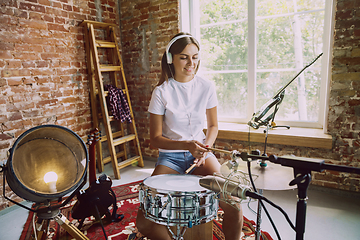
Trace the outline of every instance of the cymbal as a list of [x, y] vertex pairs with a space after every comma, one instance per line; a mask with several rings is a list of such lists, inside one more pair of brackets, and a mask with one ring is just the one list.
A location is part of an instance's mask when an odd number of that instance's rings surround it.
[[[289, 184], [294, 178], [293, 168], [281, 166], [282, 165], [272, 163], [268, 161], [266, 161], [267, 166], [263, 167], [259, 165], [261, 161], [251, 161], [251, 173], [254, 180], [255, 187], [258, 189], [267, 190], [285, 190], [292, 189], [296, 188], [296, 185], [290, 187]], [[237, 169], [249, 174], [246, 162], [239, 162]], [[228, 164], [225, 162], [223, 165]], [[231, 170], [228, 170], [230, 174]]]

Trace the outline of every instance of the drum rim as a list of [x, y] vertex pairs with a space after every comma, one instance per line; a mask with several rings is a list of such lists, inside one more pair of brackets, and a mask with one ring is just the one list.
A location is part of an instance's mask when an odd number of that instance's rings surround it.
[[147, 185], [145, 182], [151, 178], [161, 178], [174, 176], [179, 177], [185, 177], [196, 178], [200, 179], [202, 176], [195, 175], [177, 174], [162, 174], [158, 175], [150, 176], [144, 179], [142, 183], [143, 186], [150, 189], [154, 189], [155, 192], [162, 193], [167, 193], [165, 194], [172, 193], [178, 194], [185, 193], [195, 193], [193, 192], [200, 193], [209, 193], [213, 192], [213, 191], [200, 186], [200, 184], [198, 185], [202, 188], [201, 190], [191, 191], [184, 191], [173, 189], [175, 190], [169, 190], [161, 188], [161, 186], [156, 188], [152, 186]]

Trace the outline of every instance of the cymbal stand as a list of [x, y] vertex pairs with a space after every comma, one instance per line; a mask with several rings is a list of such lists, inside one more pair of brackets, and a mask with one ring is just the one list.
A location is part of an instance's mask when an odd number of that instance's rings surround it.
[[[257, 219], [255, 235], [256, 236], [256, 240], [260, 240], [261, 232], [261, 227], [260, 229], [261, 221], [261, 213], [262, 211], [260, 199], [259, 198], [258, 202]], [[261, 196], [263, 192], [263, 190], [262, 189], [258, 189], [258, 192]]]

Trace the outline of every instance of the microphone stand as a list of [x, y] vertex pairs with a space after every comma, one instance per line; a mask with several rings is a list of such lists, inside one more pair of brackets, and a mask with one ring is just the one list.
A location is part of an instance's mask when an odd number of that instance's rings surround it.
[[[298, 74], [276, 93], [272, 99], [271, 99], [262, 106], [258, 112], [254, 113], [252, 118], [251, 119], [247, 124], [255, 129], [257, 129], [261, 126], [270, 126], [270, 128], [285, 127], [290, 130], [290, 126], [276, 126], [274, 123], [274, 119], [277, 112], [279, 108], [279, 106], [283, 100], [285, 95], [285, 88], [289, 86], [304, 70], [312, 65], [316, 60], [321, 57], [323, 53], [321, 53], [309, 64], [302, 69]], [[268, 116], [263, 120], [262, 119], [272, 107], [274, 107], [274, 111]], [[268, 123], [271, 121], [271, 124]]]
[[250, 154], [244, 152], [237, 155], [245, 161], [250, 161], [258, 159], [267, 160], [273, 163], [288, 167], [292, 167], [294, 171], [294, 179], [288, 185], [297, 185], [298, 191], [298, 198], [296, 212], [296, 222], [295, 226], [296, 234], [296, 240], [303, 240], [305, 231], [306, 212], [307, 204], [307, 190], [311, 180], [311, 171], [321, 172], [325, 170], [331, 170], [335, 171], [351, 173], [360, 174], [360, 168], [351, 167], [328, 164], [325, 163], [325, 160], [317, 159], [305, 158], [301, 157], [289, 156], [278, 157], [274, 155], [267, 156], [263, 156]]

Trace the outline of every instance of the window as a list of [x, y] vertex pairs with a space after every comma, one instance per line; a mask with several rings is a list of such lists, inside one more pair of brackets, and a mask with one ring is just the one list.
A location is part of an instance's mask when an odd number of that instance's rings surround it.
[[[199, 74], [215, 82], [219, 101], [218, 112], [219, 120], [225, 122], [246, 123], [251, 119], [252, 115], [273, 98], [275, 94], [292, 80], [291, 84], [286, 87], [284, 98], [275, 117], [275, 122], [279, 125], [285, 124], [296, 127], [309, 127], [322, 128], [324, 123], [326, 98], [329, 67], [332, 19], [332, 11], [333, 1], [317, 0], [181, 0], [181, 30], [193, 34], [199, 41], [201, 45], [201, 63]], [[320, 53], [324, 54], [295, 79], [295, 77], [302, 69], [318, 57]]]

